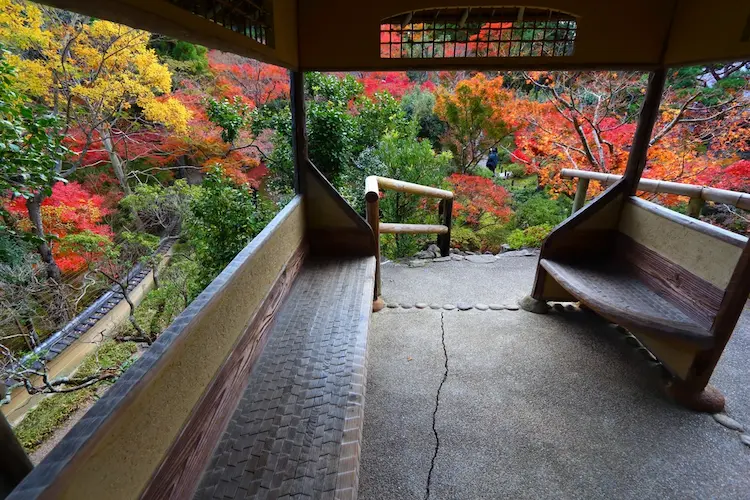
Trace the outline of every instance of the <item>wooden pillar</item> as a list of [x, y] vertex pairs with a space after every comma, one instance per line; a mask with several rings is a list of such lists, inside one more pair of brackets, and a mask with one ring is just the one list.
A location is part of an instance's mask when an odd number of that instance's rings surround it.
[[379, 198], [375, 197], [374, 199], [368, 198], [366, 204], [366, 213], [367, 221], [371, 227], [376, 241], [376, 263], [374, 300], [381, 296], [381, 265], [380, 243], [379, 214]]
[[441, 251], [441, 255], [445, 257], [450, 255], [450, 245], [452, 221], [452, 213], [453, 199], [443, 199], [440, 203], [441, 223], [448, 228], [448, 232], [444, 234], [440, 234], [438, 237], [438, 245]]
[[[12, 429], [2, 413], [0, 413], [0, 499], [7, 497], [10, 493], [23, 479], [32, 470], [33, 466], [20, 443], [15, 436]], [[4, 384], [0, 384], [0, 388], [2, 388], [2, 394], [6, 394]]]
[[290, 71], [291, 112], [293, 133], [292, 138], [292, 142], [294, 158], [294, 188], [296, 193], [305, 193], [303, 172], [308, 158], [308, 153], [306, 133], [305, 106], [304, 73], [299, 71]]
[[577, 184], [577, 189], [575, 195], [571, 214], [574, 214], [584, 206], [586, 200], [586, 196], [589, 184], [589, 179], [585, 178], [579, 178]]
[[647, 153], [654, 125], [659, 115], [659, 108], [666, 78], [666, 69], [662, 68], [652, 73], [649, 79], [644, 102], [640, 113], [634, 138], [628, 159], [626, 170], [623, 178], [625, 185], [625, 195], [631, 195], [635, 193], [646, 163]]

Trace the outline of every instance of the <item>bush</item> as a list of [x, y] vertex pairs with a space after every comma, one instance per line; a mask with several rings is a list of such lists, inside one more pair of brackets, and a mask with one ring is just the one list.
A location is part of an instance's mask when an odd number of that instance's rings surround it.
[[200, 267], [199, 277], [202, 286], [206, 287], [249, 242], [252, 238], [260, 232], [273, 215], [273, 211], [268, 203], [258, 199], [246, 186], [238, 185], [222, 173], [218, 168], [214, 168], [206, 176], [198, 194], [190, 203], [190, 214], [186, 221], [186, 233], [190, 243], [195, 250], [195, 254]]
[[525, 176], [526, 172], [526, 166], [517, 164], [512, 163], [506, 164], [502, 166], [500, 171], [506, 171], [511, 173], [513, 178], [519, 178]]
[[484, 166], [476, 166], [473, 171], [474, 175], [476, 175], [480, 177], [488, 179], [492, 179], [494, 176], [492, 171], [488, 168]]
[[516, 221], [519, 228], [523, 229], [535, 226], [548, 225], [554, 227], [563, 221], [567, 217], [568, 213], [564, 205], [557, 200], [551, 199], [541, 193], [535, 193], [529, 197], [526, 201], [518, 204], [515, 208]]
[[552, 230], [552, 226], [545, 224], [543, 225], [533, 226], [522, 230], [518, 229], [512, 231], [508, 237], [507, 243], [511, 249], [516, 250], [522, 248], [536, 248], [540, 247], [543, 241]]
[[469, 227], [463, 226], [454, 226], [451, 231], [451, 246], [466, 251], [479, 251], [481, 247], [482, 243], [477, 233]]

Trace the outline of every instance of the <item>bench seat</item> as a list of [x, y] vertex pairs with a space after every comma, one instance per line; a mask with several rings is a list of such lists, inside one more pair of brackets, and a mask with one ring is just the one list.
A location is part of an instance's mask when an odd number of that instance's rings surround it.
[[709, 330], [676, 305], [652, 289], [624, 266], [622, 261], [607, 260], [584, 263], [575, 263], [541, 259], [540, 264], [561, 286], [586, 305], [606, 318], [627, 328], [646, 332], [664, 338], [688, 343], [703, 349], [710, 348], [714, 344], [714, 339]]
[[337, 498], [356, 497], [365, 379], [365, 359], [368, 322], [372, 305], [372, 278], [374, 271], [374, 257], [328, 260], [307, 260], [275, 318], [267, 342], [250, 375], [245, 389], [202, 477], [195, 498], [274, 498], [292, 494], [297, 498]]

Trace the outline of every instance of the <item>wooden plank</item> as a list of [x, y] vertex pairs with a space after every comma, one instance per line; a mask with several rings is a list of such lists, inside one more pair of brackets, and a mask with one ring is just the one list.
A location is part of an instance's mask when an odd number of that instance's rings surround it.
[[380, 223], [380, 234], [446, 234], [450, 231], [448, 227], [444, 225], [411, 224], [389, 223]]
[[379, 188], [382, 190], [389, 190], [429, 197], [444, 199], [453, 199], [453, 192], [449, 191], [397, 180], [378, 176], [377, 179]]
[[214, 379], [205, 391], [203, 396], [152, 478], [141, 499], [192, 498], [202, 474], [211, 455], [231, 416], [239, 398], [245, 388], [250, 373], [265, 344], [276, 312], [280, 307], [301, 267], [306, 253], [304, 247], [300, 247], [291, 257], [256, 313], [248, 328], [238, 341]]
[[668, 299], [687, 314], [706, 328], [710, 328], [719, 309], [723, 297], [724, 291], [686, 269], [672, 262], [665, 257], [637, 242], [628, 236], [620, 233], [617, 247], [616, 260], [629, 267], [637, 277], [658, 293]]
[[659, 109], [666, 78], [666, 68], [660, 68], [652, 73], [648, 82], [645, 99], [641, 109], [634, 138], [631, 146], [623, 181], [626, 187], [625, 195], [634, 194], [640, 179], [646, 163], [647, 153], [654, 125], [659, 116]]

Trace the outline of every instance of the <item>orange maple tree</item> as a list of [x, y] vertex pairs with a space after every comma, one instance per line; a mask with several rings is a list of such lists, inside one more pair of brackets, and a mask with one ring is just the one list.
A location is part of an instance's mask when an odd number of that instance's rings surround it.
[[[563, 167], [618, 174], [624, 173], [646, 84], [646, 76], [641, 73], [594, 72], [556, 73], [531, 72], [525, 74], [527, 84], [533, 85], [543, 100], [517, 99], [514, 107], [524, 118], [524, 124], [515, 135], [515, 141], [521, 152], [530, 159], [531, 169], [538, 172], [540, 183], [549, 185], [554, 193], [572, 193], [574, 184], [559, 177]], [[722, 167], [737, 160], [738, 151], [746, 148], [750, 137], [747, 125], [749, 100], [744, 96], [748, 83], [722, 88], [715, 82], [715, 89], [703, 83], [695, 83], [696, 76], [685, 76], [676, 70], [669, 80], [662, 99], [660, 114], [651, 139], [644, 177], [677, 182], [699, 182], [702, 173]], [[678, 198], [665, 196], [663, 202], [674, 203]], [[602, 187], [592, 186], [591, 194], [596, 194]], [[693, 87], [685, 87], [688, 79], [693, 79]]]

